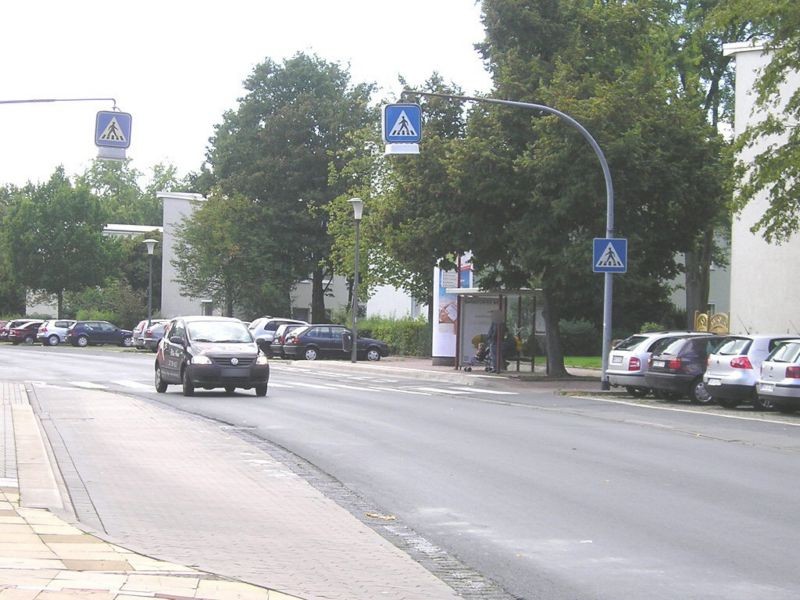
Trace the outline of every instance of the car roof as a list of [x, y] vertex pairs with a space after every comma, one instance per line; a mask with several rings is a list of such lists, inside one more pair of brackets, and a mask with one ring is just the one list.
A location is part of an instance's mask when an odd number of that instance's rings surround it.
[[242, 321], [237, 318], [218, 316], [205, 316], [198, 315], [194, 316], [182, 316], [176, 317], [172, 320], [182, 320], [186, 322], [237, 322], [241, 323]]

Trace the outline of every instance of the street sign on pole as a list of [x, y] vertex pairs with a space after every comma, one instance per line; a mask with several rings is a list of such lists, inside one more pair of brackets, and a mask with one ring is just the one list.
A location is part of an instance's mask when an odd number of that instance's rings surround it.
[[627, 238], [594, 238], [593, 243], [593, 271], [601, 273], [625, 273], [627, 270]]
[[382, 126], [383, 138], [386, 143], [386, 154], [418, 154], [421, 137], [421, 107], [417, 104], [404, 103], [384, 105], [382, 115]]
[[117, 160], [122, 160], [126, 158], [125, 150], [130, 146], [131, 138], [131, 128], [132, 118], [131, 114], [117, 111], [99, 111], [96, 116], [95, 143], [98, 148], [98, 158]]

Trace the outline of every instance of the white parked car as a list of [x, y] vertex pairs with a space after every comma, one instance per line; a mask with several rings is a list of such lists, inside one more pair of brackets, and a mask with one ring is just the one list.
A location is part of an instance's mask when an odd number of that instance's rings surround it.
[[680, 331], [661, 331], [636, 334], [627, 338], [615, 346], [610, 353], [608, 363], [607, 373], [609, 382], [612, 387], [624, 387], [628, 393], [636, 397], [644, 397], [650, 392], [650, 388], [645, 384], [645, 374], [648, 368], [648, 363], [654, 346], [663, 340], [676, 338], [696, 334], [698, 332]]
[[304, 321], [278, 317], [261, 317], [251, 322], [248, 327], [260, 349], [268, 356], [272, 353], [270, 347], [274, 339], [277, 328], [283, 324], [290, 324], [309, 325]]
[[800, 339], [794, 338], [778, 346], [762, 363], [760, 376], [757, 385], [757, 393], [762, 403], [771, 403], [774, 408], [781, 412], [789, 413], [800, 409]]
[[793, 337], [785, 334], [781, 335], [758, 334], [729, 336], [708, 359], [708, 364], [704, 379], [706, 388], [716, 402], [725, 408], [733, 408], [743, 403], [752, 403], [756, 409], [768, 410], [772, 407], [767, 397], [760, 399], [756, 391], [756, 386], [763, 361], [775, 348]]

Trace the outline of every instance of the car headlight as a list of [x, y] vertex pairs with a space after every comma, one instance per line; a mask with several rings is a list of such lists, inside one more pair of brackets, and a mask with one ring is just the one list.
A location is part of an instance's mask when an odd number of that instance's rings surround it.
[[208, 365], [213, 364], [211, 360], [208, 356], [202, 355], [198, 355], [191, 358], [191, 364], [204, 365]]
[[256, 359], [255, 363], [258, 365], [263, 365], [268, 364], [268, 360], [265, 354], [259, 353]]

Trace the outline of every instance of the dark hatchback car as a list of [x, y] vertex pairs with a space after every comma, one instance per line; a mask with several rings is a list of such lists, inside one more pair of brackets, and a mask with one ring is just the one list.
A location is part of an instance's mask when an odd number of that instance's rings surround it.
[[158, 347], [155, 363], [155, 387], [158, 393], [165, 393], [169, 384], [180, 384], [185, 396], [192, 396], [196, 387], [207, 389], [224, 388], [227, 393], [233, 393], [236, 388], [255, 389], [256, 396], [266, 396], [269, 378], [269, 366], [267, 358], [259, 349], [247, 327], [237, 318], [192, 316], [173, 319], [168, 326], [168, 333]]
[[66, 341], [74, 346], [85, 347], [89, 345], [98, 345], [111, 344], [129, 347], [133, 345], [132, 331], [120, 328], [106, 321], [77, 321], [67, 330]]
[[270, 352], [269, 355], [271, 357], [276, 356], [281, 358], [285, 358], [283, 347], [290, 332], [304, 326], [304, 325], [296, 323], [286, 323], [281, 325], [276, 329], [274, 337], [269, 347]]
[[694, 403], [707, 404], [714, 401], [702, 380], [707, 366], [708, 356], [713, 353], [725, 338], [713, 334], [682, 337], [664, 340], [653, 348], [645, 378], [646, 386], [651, 388], [657, 397], [666, 398], [674, 398], [686, 396]]
[[[287, 335], [283, 348], [285, 357], [289, 359], [295, 358], [299, 359], [314, 360], [321, 358], [337, 358], [342, 359], [351, 357], [352, 332], [347, 328], [340, 325], [310, 325], [293, 330]], [[377, 361], [389, 354], [388, 345], [384, 342], [374, 339], [358, 337], [357, 346], [357, 356], [372, 361]]]

